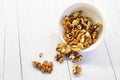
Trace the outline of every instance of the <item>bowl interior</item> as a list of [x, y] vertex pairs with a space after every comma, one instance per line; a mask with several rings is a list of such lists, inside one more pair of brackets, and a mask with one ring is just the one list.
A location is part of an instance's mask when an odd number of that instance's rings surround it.
[[93, 49], [98, 46], [98, 44], [101, 42], [103, 35], [104, 30], [103, 32], [104, 28], [103, 30], [104, 26], [104, 22], [103, 17], [99, 11], [97, 10], [99, 9], [97, 9], [91, 5], [90, 4], [82, 3], [77, 3], [75, 4], [74, 4], [65, 9], [63, 13], [61, 15], [59, 24], [60, 36], [62, 40], [62, 41], [66, 42], [65, 41], [62, 36], [63, 28], [61, 23], [62, 19], [66, 16], [64, 15], [69, 15], [73, 13], [75, 11], [83, 10], [81, 11], [83, 11], [82, 15], [85, 16], [90, 17], [94, 23], [102, 23], [103, 25], [103, 27], [100, 32], [97, 40], [96, 43], [92, 44], [90, 47], [83, 50], [80, 52], [85, 52]]

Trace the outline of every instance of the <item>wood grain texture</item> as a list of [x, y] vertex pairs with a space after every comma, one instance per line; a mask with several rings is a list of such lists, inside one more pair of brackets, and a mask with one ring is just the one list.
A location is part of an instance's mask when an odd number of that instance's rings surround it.
[[4, 56], [5, 54], [4, 61], [4, 80], [21, 80], [21, 71], [20, 62], [19, 51], [18, 36], [17, 21], [16, 6], [16, 0], [4, 0], [3, 3], [3, 13], [4, 21], [4, 25], [6, 29], [5, 32], [6, 30], [5, 39], [5, 52]]

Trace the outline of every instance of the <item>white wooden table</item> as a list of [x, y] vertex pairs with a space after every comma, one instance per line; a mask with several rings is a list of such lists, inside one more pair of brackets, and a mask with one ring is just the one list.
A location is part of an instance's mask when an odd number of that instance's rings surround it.
[[[0, 0], [0, 80], [120, 80], [120, 0]], [[55, 49], [56, 45], [60, 40], [56, 33], [57, 32], [59, 15], [66, 7], [75, 2], [83, 2], [90, 3], [97, 7], [103, 14], [105, 18], [107, 28], [106, 31], [105, 37], [103, 41], [99, 47], [92, 51], [91, 52], [83, 53], [82, 52], [84, 59], [80, 64], [83, 68], [83, 69], [82, 73], [78, 76], [74, 76], [71, 71], [72, 71], [72, 66], [74, 65], [70, 61], [66, 61], [62, 64], [61, 65], [55, 61], [53, 57], [56, 53]], [[32, 67], [31, 62], [33, 60], [39, 60], [41, 61], [46, 60], [50, 60], [54, 62], [54, 69], [52, 73], [50, 74], [43, 74], [39, 71]], [[40, 59], [38, 56], [40, 52], [44, 52], [44, 57]]]

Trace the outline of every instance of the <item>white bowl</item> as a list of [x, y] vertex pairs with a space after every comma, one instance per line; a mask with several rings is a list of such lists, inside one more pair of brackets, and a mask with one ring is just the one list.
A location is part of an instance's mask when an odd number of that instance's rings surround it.
[[96, 42], [89, 47], [81, 51], [81, 52], [85, 52], [90, 51], [96, 48], [101, 42], [102, 41], [105, 28], [105, 23], [103, 17], [97, 8], [91, 5], [92, 4], [84, 3], [77, 3], [73, 4], [66, 8], [63, 12], [60, 17], [59, 24], [59, 34], [62, 41], [65, 42], [65, 40], [64, 40], [62, 35], [63, 29], [61, 22], [61, 20], [66, 16], [64, 15], [69, 15], [75, 11], [83, 10], [81, 11], [83, 11], [82, 15], [85, 16], [87, 16], [91, 18], [94, 22], [94, 23], [98, 23], [98, 22], [103, 24], [103, 27], [100, 32], [98, 38]]

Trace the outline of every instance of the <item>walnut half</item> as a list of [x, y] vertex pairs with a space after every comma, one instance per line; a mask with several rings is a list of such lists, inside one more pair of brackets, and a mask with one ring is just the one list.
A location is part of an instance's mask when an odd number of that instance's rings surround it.
[[82, 67], [77, 64], [73, 66], [73, 70], [72, 71], [74, 75], [79, 74], [80, 74], [81, 70], [82, 72]]
[[42, 65], [39, 61], [32, 61], [33, 68], [34, 67], [38, 69], [43, 73], [47, 72], [45, 73], [51, 73], [53, 69], [53, 62], [44, 61]]

